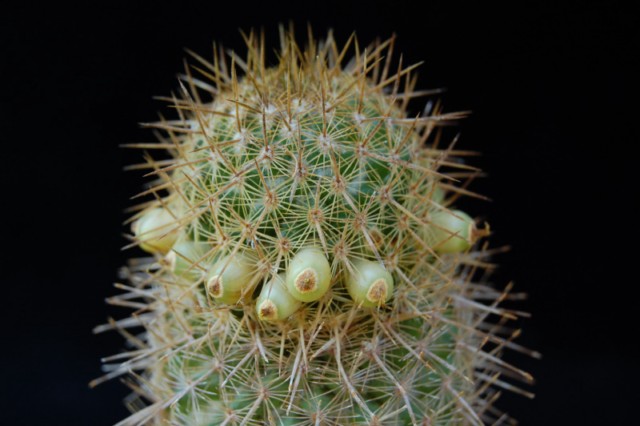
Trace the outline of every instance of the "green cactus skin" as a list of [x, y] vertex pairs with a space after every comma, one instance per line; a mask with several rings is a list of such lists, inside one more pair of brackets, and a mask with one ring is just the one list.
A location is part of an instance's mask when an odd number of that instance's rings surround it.
[[[417, 118], [407, 115], [408, 100], [426, 94], [415, 90], [414, 67], [391, 66], [394, 38], [361, 49], [353, 35], [342, 47], [331, 36], [300, 49], [292, 33], [282, 30], [278, 65], [266, 67], [264, 37], [244, 34], [249, 50], [245, 59], [215, 47], [212, 63], [194, 54], [197, 65], [186, 69], [179, 96], [167, 98], [178, 117], [149, 124], [161, 134], [159, 143], [132, 145], [137, 148], [166, 150], [171, 158], [159, 160], [146, 156], [151, 186], [139, 195], [146, 198], [132, 218], [132, 242], [153, 256], [135, 259], [123, 270], [128, 283], [117, 286], [127, 292], [110, 300], [113, 304], [135, 308], [133, 316], [96, 328], [120, 330], [128, 339], [131, 350], [112, 358], [105, 376], [92, 384], [125, 374], [134, 393], [128, 402], [133, 414], [119, 425], [406, 425], [482, 424], [508, 421], [508, 417], [493, 406], [501, 387], [531, 396], [502, 377], [532, 382], [531, 376], [500, 359], [504, 347], [535, 354], [511, 342], [517, 334], [504, 325], [520, 314], [497, 306], [511, 290], [497, 291], [485, 282], [489, 252], [472, 218], [450, 205], [461, 195], [475, 195], [457, 183], [472, 180], [478, 171], [460, 161], [468, 153], [440, 147], [441, 126], [463, 118], [465, 113], [442, 114], [439, 105]], [[356, 52], [350, 61], [345, 58], [349, 48]]]

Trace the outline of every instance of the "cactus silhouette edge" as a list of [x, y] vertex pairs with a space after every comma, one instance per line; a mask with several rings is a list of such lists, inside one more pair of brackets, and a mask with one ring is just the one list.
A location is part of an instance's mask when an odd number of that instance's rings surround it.
[[108, 300], [114, 305], [132, 308], [132, 315], [97, 327], [95, 331], [117, 330], [128, 340], [125, 352], [105, 359], [105, 374], [91, 385], [121, 376], [133, 393], [125, 400], [132, 414], [118, 425], [164, 424], [179, 425], [390, 425], [489, 424], [514, 421], [494, 405], [503, 389], [533, 397], [516, 382], [533, 383], [532, 376], [500, 358], [506, 348], [539, 356], [512, 341], [520, 332], [506, 324], [525, 314], [501, 307], [501, 302], [511, 298], [511, 285], [499, 290], [486, 280], [491, 269], [488, 224], [481, 228], [472, 217], [454, 206], [460, 196], [482, 197], [467, 188], [480, 171], [464, 162], [469, 153], [442, 141], [442, 127], [463, 119], [466, 113], [444, 113], [439, 102], [430, 102], [422, 113], [409, 116], [409, 101], [440, 92], [416, 90], [415, 67], [393, 62], [394, 37], [361, 48], [354, 34], [341, 46], [330, 31], [322, 41], [309, 36], [305, 49], [297, 44], [292, 30], [281, 29], [276, 65], [268, 67], [264, 35], [242, 33], [248, 49], [245, 58], [214, 44], [212, 61], [192, 53], [194, 64], [185, 66], [178, 93], [165, 98], [174, 117], [145, 125], [153, 129], [159, 141], [128, 145], [145, 151], [145, 162], [132, 168], [145, 170], [149, 182], [132, 209], [130, 247], [140, 247], [148, 255], [131, 259], [116, 287], [124, 292]]

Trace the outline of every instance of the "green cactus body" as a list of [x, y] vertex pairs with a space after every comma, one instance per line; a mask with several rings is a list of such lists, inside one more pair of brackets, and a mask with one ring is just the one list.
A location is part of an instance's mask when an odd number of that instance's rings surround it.
[[[454, 183], [474, 178], [478, 171], [458, 161], [464, 152], [438, 148], [439, 125], [461, 118], [465, 114], [442, 114], [437, 107], [427, 115], [410, 118], [406, 111], [408, 100], [417, 95], [411, 66], [391, 73], [392, 39], [361, 50], [352, 37], [345, 47], [338, 47], [332, 36], [302, 51], [283, 30], [278, 66], [266, 68], [263, 39], [247, 35], [248, 54], [244, 60], [232, 53], [230, 61], [216, 49], [212, 64], [196, 56], [199, 65], [187, 70], [181, 95], [170, 99], [179, 117], [151, 125], [165, 133], [155, 148], [168, 150], [170, 160], [147, 159], [155, 182], [141, 195], [152, 196], [133, 218], [133, 241], [154, 256], [134, 260], [126, 270], [129, 292], [112, 300], [139, 309], [133, 316], [100, 329], [143, 326], [142, 335], [126, 331], [133, 348], [106, 378], [138, 370], [131, 384], [136, 396], [131, 401], [132, 415], [120, 424], [221, 425], [388, 425], [483, 424], [504, 416], [493, 405], [497, 386], [518, 389], [498, 378], [504, 373], [530, 381], [530, 376], [499, 359], [503, 345], [518, 348], [489, 321], [492, 314], [502, 322], [516, 317], [496, 304], [508, 294], [475, 279], [490, 266], [477, 240], [484, 235], [465, 213], [450, 209], [450, 200], [469, 193]], [[345, 51], [355, 44], [356, 56], [346, 64]]]

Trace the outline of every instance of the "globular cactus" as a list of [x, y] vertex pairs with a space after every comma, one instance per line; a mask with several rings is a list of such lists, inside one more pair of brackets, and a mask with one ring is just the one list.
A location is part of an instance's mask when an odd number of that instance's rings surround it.
[[[504, 324], [519, 314], [497, 306], [509, 293], [496, 290], [486, 282], [488, 229], [452, 205], [461, 196], [476, 195], [465, 187], [479, 172], [461, 160], [469, 153], [442, 146], [440, 126], [461, 119], [465, 113], [442, 113], [438, 103], [411, 117], [407, 112], [410, 99], [433, 93], [415, 90], [415, 66], [392, 65], [393, 38], [361, 50], [353, 36], [341, 47], [330, 34], [320, 43], [310, 39], [304, 51], [295, 42], [292, 32], [282, 31], [277, 65], [268, 68], [264, 38], [245, 34], [249, 54], [244, 58], [215, 47], [212, 63], [194, 54], [197, 64], [183, 74], [180, 95], [167, 98], [178, 116], [151, 124], [159, 136], [159, 143], [132, 145], [147, 150], [164, 150], [171, 155], [156, 159], [147, 154], [145, 167], [153, 179], [132, 216], [132, 244], [154, 255], [132, 260], [123, 273], [129, 283], [116, 285], [125, 292], [109, 301], [136, 309], [132, 316], [98, 327], [98, 331], [115, 328], [128, 338], [129, 350], [110, 359], [103, 380], [123, 375], [134, 392], [128, 402], [133, 414], [119, 424], [224, 425], [395, 425], [478, 424], [507, 421], [508, 417], [493, 406], [501, 388], [527, 393], [506, 382], [503, 377], [532, 381], [530, 376], [499, 358], [504, 347], [525, 350], [511, 341], [518, 334]], [[356, 54], [347, 61], [350, 48]]]

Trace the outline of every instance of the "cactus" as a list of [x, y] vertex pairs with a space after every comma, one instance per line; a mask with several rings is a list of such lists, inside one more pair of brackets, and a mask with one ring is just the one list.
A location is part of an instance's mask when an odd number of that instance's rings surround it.
[[123, 375], [133, 392], [127, 403], [133, 414], [119, 424], [224, 425], [399, 425], [482, 424], [509, 419], [493, 405], [501, 388], [531, 395], [502, 377], [531, 382], [531, 376], [501, 359], [503, 348], [529, 352], [511, 341], [518, 333], [504, 324], [521, 313], [497, 306], [509, 296], [510, 287], [500, 292], [486, 282], [490, 251], [487, 246], [488, 229], [452, 205], [461, 196], [479, 196], [466, 188], [479, 171], [462, 160], [470, 153], [442, 146], [442, 127], [463, 118], [466, 113], [443, 113], [439, 103], [429, 103], [423, 114], [409, 116], [409, 100], [438, 93], [415, 90], [414, 66], [393, 65], [394, 38], [361, 49], [354, 36], [340, 47], [331, 33], [322, 41], [309, 40], [304, 50], [295, 43], [293, 32], [282, 29], [277, 66], [267, 67], [264, 37], [243, 33], [249, 51], [245, 58], [215, 46], [212, 62], [192, 53], [197, 65], [185, 67], [179, 95], [165, 98], [178, 116], [147, 125], [155, 129], [160, 142], [129, 146], [169, 152], [162, 159], [146, 154], [146, 162], [136, 168], [147, 169], [152, 182], [137, 198], [145, 200], [133, 208], [131, 243], [151, 255], [132, 260], [122, 273], [127, 282], [116, 286], [126, 292], [110, 299], [112, 304], [134, 308], [132, 316], [98, 327], [97, 331], [116, 329], [126, 336], [130, 348], [107, 361], [106, 375], [92, 384]]

